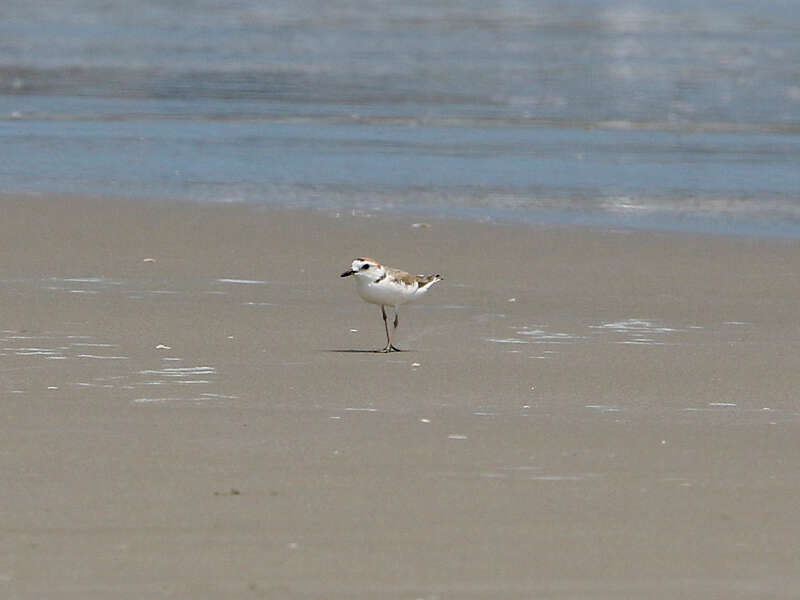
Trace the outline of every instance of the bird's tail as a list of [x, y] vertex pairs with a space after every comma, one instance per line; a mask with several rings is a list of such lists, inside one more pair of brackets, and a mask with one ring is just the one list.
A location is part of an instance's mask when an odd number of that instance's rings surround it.
[[443, 277], [439, 274], [432, 275], [417, 275], [418, 286], [417, 293], [424, 293], [432, 286], [436, 283], [443, 280]]

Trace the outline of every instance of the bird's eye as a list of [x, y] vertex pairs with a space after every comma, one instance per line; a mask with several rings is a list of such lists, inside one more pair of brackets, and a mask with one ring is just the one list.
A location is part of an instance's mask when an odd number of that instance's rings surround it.
[[367, 270], [369, 267], [369, 265], [367, 264], [365, 264], [361, 266], [361, 270]]

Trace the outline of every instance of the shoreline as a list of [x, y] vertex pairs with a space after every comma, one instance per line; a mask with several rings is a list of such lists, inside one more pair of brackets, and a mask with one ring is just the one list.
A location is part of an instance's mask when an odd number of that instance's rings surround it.
[[[800, 245], [796, 240], [546, 226], [534, 227], [429, 219], [429, 227], [415, 227], [412, 217], [379, 215], [349, 217], [273, 207], [1, 195], [0, 232], [0, 390], [4, 428], [0, 466], [7, 477], [0, 516], [0, 589], [15, 598], [259, 597], [346, 598], [466, 597], [470, 598], [591, 597], [792, 597], [800, 593], [795, 508], [800, 485], [795, 462], [800, 416], [796, 398]], [[340, 271], [361, 254], [413, 272], [442, 272], [446, 279], [417, 303], [401, 308], [398, 344], [408, 352], [374, 355], [384, 340], [379, 310], [362, 302]]]
[[292, 205], [264, 200], [194, 200], [183, 197], [166, 197], [158, 199], [135, 196], [111, 196], [76, 194], [57, 194], [39, 191], [24, 192], [0, 192], [0, 200], [52, 198], [61, 201], [112, 203], [137, 203], [148, 205], [212, 207], [237, 206], [270, 211], [307, 212], [311, 214], [334, 216], [355, 216], [391, 219], [481, 224], [518, 227], [532, 229], [571, 229], [601, 232], [635, 232], [665, 235], [707, 236], [760, 239], [793, 242], [800, 240], [800, 226], [786, 226], [785, 222], [794, 222], [793, 215], [786, 214], [765, 219], [747, 218], [731, 214], [710, 216], [696, 212], [650, 209], [641, 206], [619, 209], [628, 212], [627, 217], [620, 218], [619, 212], [598, 208], [574, 210], [568, 206], [557, 208], [542, 206], [521, 210], [495, 208], [451, 207], [446, 215], [435, 207], [418, 204], [394, 206], [390, 204], [388, 209], [381, 205], [316, 205], [307, 201]]

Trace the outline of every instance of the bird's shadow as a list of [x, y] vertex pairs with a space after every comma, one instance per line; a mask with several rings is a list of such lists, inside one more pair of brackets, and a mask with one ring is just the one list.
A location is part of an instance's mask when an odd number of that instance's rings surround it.
[[380, 350], [360, 349], [323, 349], [322, 352], [341, 353], [355, 353], [378, 354], [390, 354], [400, 352], [404, 353], [406, 352], [410, 352], [410, 350], [403, 350], [405, 349], [395, 350], [387, 353]]

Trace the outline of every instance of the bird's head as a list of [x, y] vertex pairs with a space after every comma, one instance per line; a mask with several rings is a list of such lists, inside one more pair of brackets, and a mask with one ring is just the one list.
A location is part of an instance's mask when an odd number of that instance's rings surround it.
[[378, 262], [370, 258], [357, 258], [352, 261], [351, 268], [340, 275], [342, 277], [346, 277], [354, 275], [360, 278], [363, 277], [373, 279], [381, 277], [385, 272], [385, 268]]

